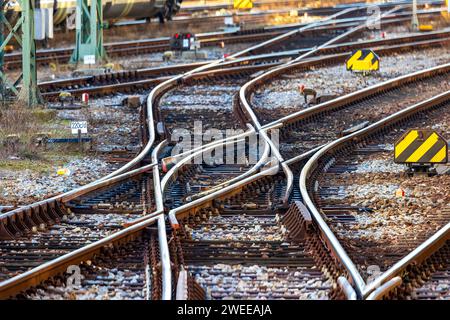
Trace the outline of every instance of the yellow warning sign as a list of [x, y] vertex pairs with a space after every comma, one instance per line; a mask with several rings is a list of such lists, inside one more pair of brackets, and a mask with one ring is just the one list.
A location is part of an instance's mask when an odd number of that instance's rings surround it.
[[428, 31], [433, 31], [433, 26], [431, 25], [419, 25], [419, 31], [425, 32]]
[[432, 130], [411, 129], [402, 136], [396, 143], [394, 149], [394, 159], [396, 163], [409, 163], [430, 164], [447, 163], [448, 159], [448, 146], [446, 140], [438, 133]]
[[251, 9], [253, 8], [253, 4], [252, 0], [234, 0], [234, 9]]
[[352, 71], [368, 72], [373, 71], [379, 71], [379, 63], [380, 59], [372, 50], [368, 49], [355, 50], [357, 51], [352, 52], [351, 56], [347, 59], [346, 64], [347, 70]]

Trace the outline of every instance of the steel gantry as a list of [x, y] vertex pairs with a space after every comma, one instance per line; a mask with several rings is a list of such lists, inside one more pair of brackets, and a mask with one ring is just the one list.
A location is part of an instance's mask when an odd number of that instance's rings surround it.
[[106, 59], [106, 53], [103, 44], [103, 30], [104, 26], [103, 21], [103, 9], [101, 0], [77, 0], [76, 15], [76, 39], [75, 48], [71, 58], [71, 63], [77, 63], [82, 61], [86, 64], [94, 64], [102, 62]]
[[[2, 31], [0, 50], [0, 76], [1, 82], [0, 87], [3, 100], [8, 95], [14, 95], [20, 100], [24, 102], [30, 107], [37, 105], [41, 102], [41, 98], [39, 92], [37, 84], [36, 47], [34, 36], [35, 32], [34, 28], [35, 0], [19, 0], [21, 15], [13, 27], [4, 14], [4, 9], [7, 3], [7, 0], [0, 0], [2, 9], [0, 16], [2, 28], [7, 30]], [[22, 47], [22, 73], [15, 82], [11, 82], [6, 76], [3, 69], [4, 65], [3, 59], [5, 50], [10, 42], [14, 38], [18, 45]], [[21, 88], [19, 92], [18, 86], [21, 81]], [[19, 33], [19, 28], [22, 31]]]

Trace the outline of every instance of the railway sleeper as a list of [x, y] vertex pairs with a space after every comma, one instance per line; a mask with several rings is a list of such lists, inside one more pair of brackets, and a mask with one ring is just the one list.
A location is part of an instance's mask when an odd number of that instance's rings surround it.
[[68, 214], [68, 210], [61, 202], [52, 201], [52, 202], [33, 207], [27, 207], [17, 214], [0, 219], [0, 240], [8, 240], [17, 238], [35, 231], [38, 228], [43, 229], [47, 226], [57, 223], [63, 218], [63, 216]]

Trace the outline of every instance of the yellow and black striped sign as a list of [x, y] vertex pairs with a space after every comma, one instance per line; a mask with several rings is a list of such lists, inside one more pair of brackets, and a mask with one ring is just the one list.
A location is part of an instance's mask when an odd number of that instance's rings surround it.
[[411, 129], [402, 136], [396, 143], [394, 149], [395, 156], [394, 157], [396, 163], [407, 163], [430, 164], [447, 163], [448, 153], [448, 145], [444, 138], [436, 132], [432, 130]]
[[357, 51], [352, 52], [351, 56], [347, 59], [346, 64], [347, 70], [368, 72], [369, 71], [379, 71], [379, 63], [380, 59], [372, 50], [368, 49], [355, 50]]
[[251, 9], [253, 8], [253, 4], [252, 0], [234, 0], [234, 9]]

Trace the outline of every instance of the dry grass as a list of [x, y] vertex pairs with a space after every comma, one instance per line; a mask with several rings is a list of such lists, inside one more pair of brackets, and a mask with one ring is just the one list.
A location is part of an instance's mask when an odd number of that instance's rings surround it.
[[19, 103], [14, 103], [3, 107], [0, 111], [0, 159], [4, 159], [13, 156], [28, 159], [34, 159], [39, 158], [39, 154], [35, 139], [37, 134], [48, 131], [49, 126], [49, 122], [54, 119], [55, 115], [52, 111], [37, 108], [35, 109], [30, 109]]

